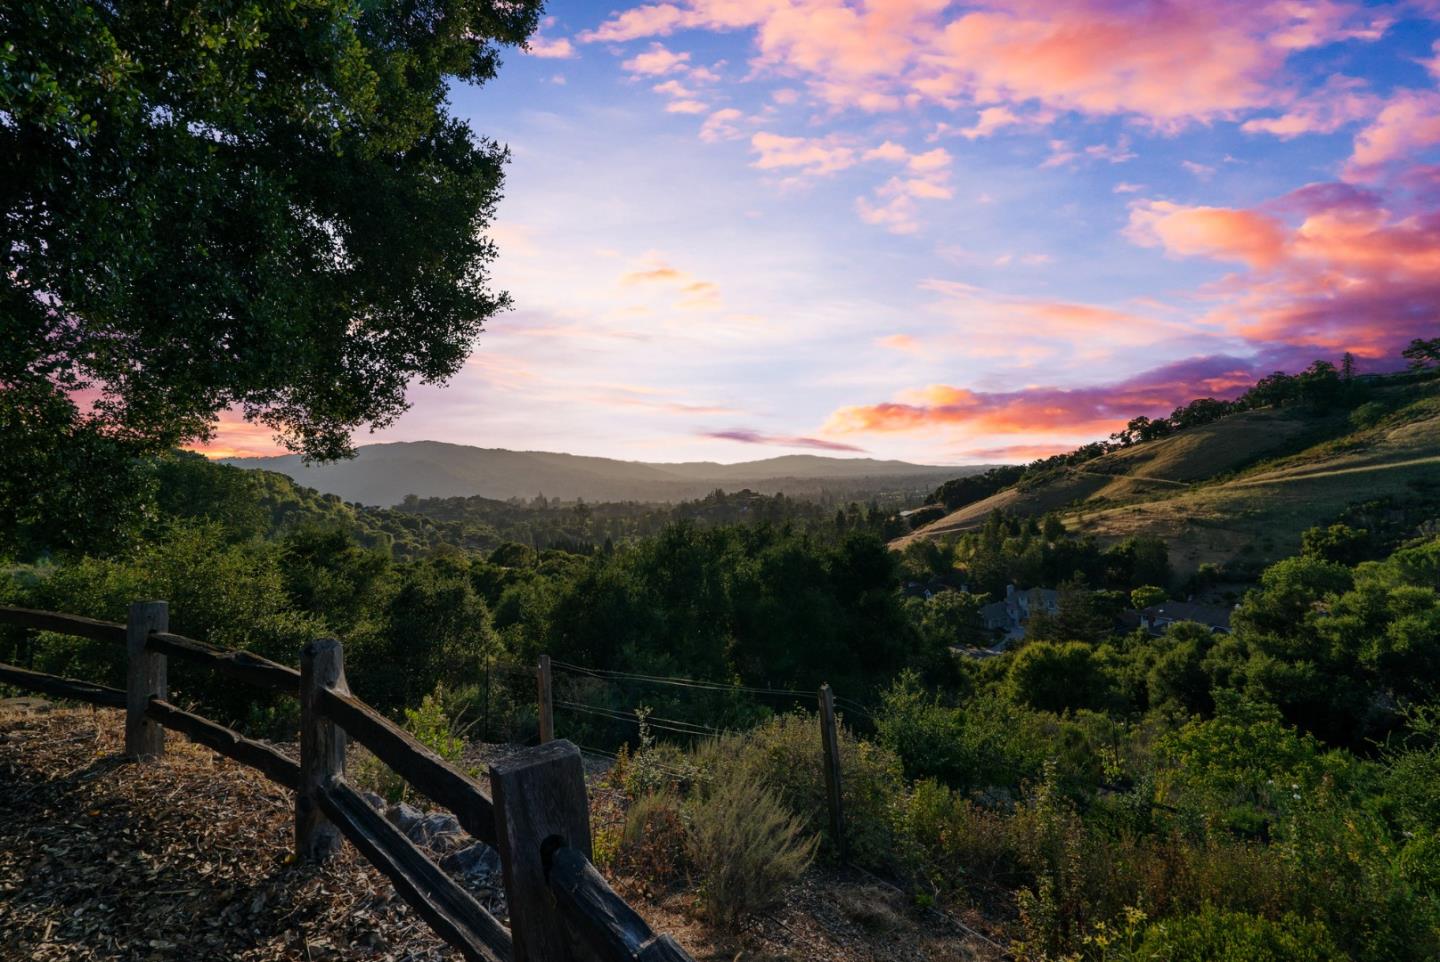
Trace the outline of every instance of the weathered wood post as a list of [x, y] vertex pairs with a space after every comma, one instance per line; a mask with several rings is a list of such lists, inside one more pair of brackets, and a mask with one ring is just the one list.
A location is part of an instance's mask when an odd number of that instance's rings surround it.
[[152, 695], [168, 701], [167, 659], [164, 655], [146, 650], [149, 633], [168, 631], [168, 604], [164, 601], [136, 602], [130, 606], [127, 621], [127, 681], [125, 737], [125, 754], [143, 762], [164, 754], [165, 738], [164, 728], [147, 717], [146, 712]]
[[543, 653], [539, 658], [537, 670], [539, 740], [542, 745], [553, 740], [554, 734], [552, 687], [551, 658]]
[[328, 687], [349, 693], [344, 674], [342, 645], [335, 639], [316, 639], [301, 650], [300, 725], [300, 778], [296, 796], [295, 846], [297, 858], [320, 862], [337, 852], [342, 842], [340, 831], [322, 812], [318, 800], [318, 791], [330, 778], [343, 776], [345, 768], [346, 734], [339, 726], [325, 716], [321, 699], [322, 690]]
[[544, 854], [564, 845], [583, 853], [587, 859], [592, 855], [588, 805], [581, 751], [567, 740], [557, 740], [496, 761], [490, 767], [491, 792], [514, 945], [514, 962], [591, 962], [596, 957], [570, 937], [558, 911], [547, 883]]
[[848, 850], [845, 835], [842, 802], [842, 789], [838, 737], [832, 690], [827, 682], [819, 690], [820, 725], [824, 759], [826, 787], [831, 833], [842, 862], [848, 861]]

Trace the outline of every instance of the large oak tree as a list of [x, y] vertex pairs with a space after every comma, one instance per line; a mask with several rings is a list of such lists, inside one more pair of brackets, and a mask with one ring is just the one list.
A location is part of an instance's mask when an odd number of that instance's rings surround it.
[[[409, 382], [442, 382], [459, 369], [486, 320], [508, 303], [486, 278], [495, 249], [484, 233], [499, 196], [506, 151], [448, 113], [447, 84], [493, 78], [502, 46], [523, 44], [537, 22], [541, 0], [124, 0], [12, 0], [0, 6], [0, 259], [0, 512], [53, 528], [41, 541], [64, 543], [87, 525], [60, 517], [82, 492], [103, 501], [103, 463], [206, 436], [219, 410], [234, 406], [309, 457], [345, 456], [355, 427], [388, 424], [403, 410]], [[87, 474], [54, 481], [77, 465]]]

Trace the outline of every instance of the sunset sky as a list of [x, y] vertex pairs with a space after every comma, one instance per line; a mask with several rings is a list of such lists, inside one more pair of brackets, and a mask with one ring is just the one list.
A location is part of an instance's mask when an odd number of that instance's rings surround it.
[[[808, 451], [949, 463], [1028, 459], [1107, 434], [1135, 414], [1161, 415], [1194, 396], [1226, 395], [1262, 374], [1353, 351], [1369, 369], [1394, 369], [1409, 338], [1440, 334], [1440, 0], [1408, 3], [1045, 0], [950, 4], [928, 0], [698, 0], [622, 7], [556, 1], [529, 53], [511, 52], [495, 83], [453, 90], [453, 110], [513, 151], [494, 236], [502, 252], [494, 274], [516, 307], [492, 322], [463, 373], [444, 388], [414, 387], [412, 410], [393, 427], [357, 441], [434, 439], [645, 460], [741, 460]], [[271, 453], [268, 431], [226, 421], [212, 452]]]

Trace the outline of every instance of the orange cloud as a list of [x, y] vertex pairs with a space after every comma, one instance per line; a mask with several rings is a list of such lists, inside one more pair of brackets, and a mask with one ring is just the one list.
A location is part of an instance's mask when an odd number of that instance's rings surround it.
[[1134, 241], [1145, 246], [1158, 246], [1181, 256], [1200, 256], [1242, 261], [1256, 267], [1271, 267], [1284, 256], [1285, 227], [1274, 218], [1253, 211], [1206, 207], [1188, 207], [1165, 201], [1148, 201], [1132, 207], [1127, 234]]
[[621, 276], [621, 283], [628, 285], [657, 282], [672, 282], [684, 279], [686, 275], [673, 267], [663, 265], [653, 268], [629, 272]]
[[198, 452], [212, 459], [271, 456], [290, 453], [287, 449], [275, 441], [274, 432], [271, 428], [247, 421], [238, 410], [227, 409], [221, 412], [210, 440], [187, 445], [184, 449]]
[[894, 334], [875, 339], [876, 345], [885, 348], [910, 353], [918, 353], [921, 349], [920, 343], [912, 336], [905, 334]]
[[720, 288], [716, 283], [696, 278], [687, 272], [663, 263], [659, 263], [654, 266], [628, 272], [621, 276], [620, 283], [625, 286], [650, 285], [659, 285], [673, 289], [678, 287], [681, 296], [674, 304], [677, 308], [710, 310], [720, 307], [722, 303]]

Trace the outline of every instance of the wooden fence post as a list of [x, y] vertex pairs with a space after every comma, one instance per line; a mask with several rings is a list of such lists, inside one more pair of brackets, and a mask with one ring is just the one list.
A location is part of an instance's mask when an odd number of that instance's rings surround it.
[[554, 740], [551, 658], [543, 653], [539, 658], [537, 670], [539, 737], [541, 745]]
[[826, 788], [831, 832], [842, 862], [848, 861], [848, 855], [843, 816], [839, 745], [832, 690], [827, 682], [819, 690], [820, 725], [824, 757]]
[[333, 777], [343, 776], [345, 769], [346, 733], [323, 714], [322, 688], [330, 687], [349, 693], [344, 674], [342, 645], [334, 639], [316, 639], [301, 650], [300, 725], [300, 779], [296, 794], [295, 837], [297, 858], [320, 862], [337, 852], [343, 841], [338, 829], [322, 812], [318, 797], [319, 791]]
[[588, 858], [592, 857], [588, 802], [580, 749], [568, 741], [559, 739], [496, 761], [490, 767], [491, 792], [514, 945], [514, 962], [592, 962], [594, 956], [569, 935], [548, 887], [544, 855], [563, 845], [581, 852]]
[[168, 632], [168, 605], [165, 601], [136, 602], [129, 607], [127, 625], [127, 681], [125, 737], [125, 754], [142, 762], [164, 754], [165, 737], [164, 728], [145, 715], [152, 696], [168, 701], [167, 659], [164, 655], [147, 650], [147, 642], [150, 632]]

